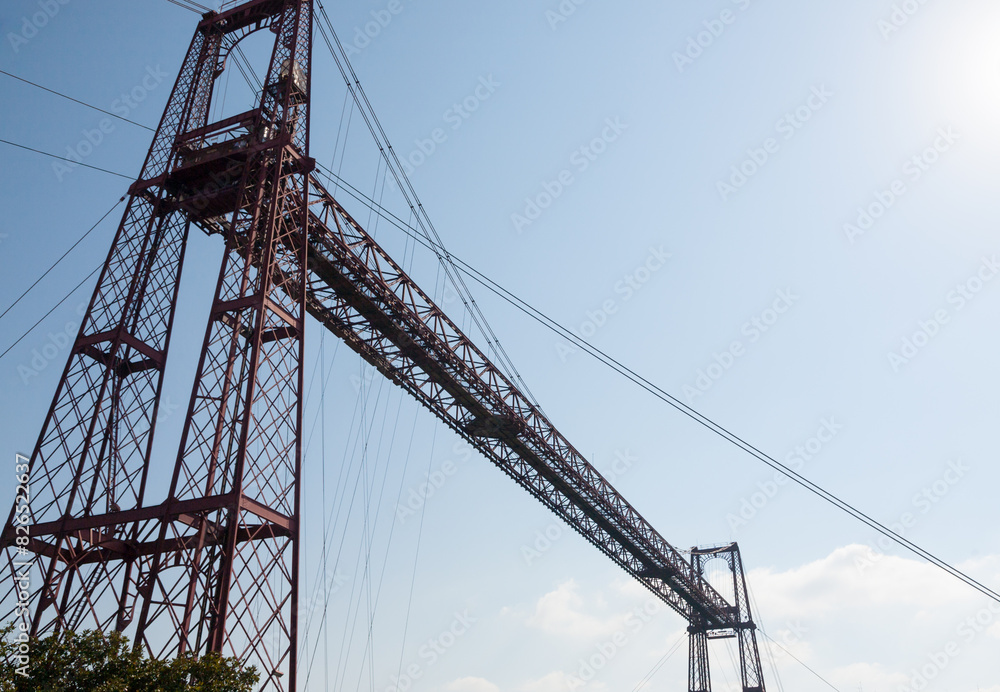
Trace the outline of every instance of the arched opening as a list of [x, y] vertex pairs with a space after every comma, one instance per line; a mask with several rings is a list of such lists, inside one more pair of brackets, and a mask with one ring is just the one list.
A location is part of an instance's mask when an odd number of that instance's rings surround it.
[[275, 34], [269, 30], [261, 29], [252, 32], [236, 40], [234, 44], [223, 47], [222, 62], [222, 70], [216, 77], [213, 93], [210, 115], [210, 122], [217, 122], [250, 110], [259, 107], [263, 88], [275, 44]]
[[308, 85], [304, 72], [282, 45], [276, 52], [275, 34], [265, 25], [224, 36], [215, 72], [207, 126], [190, 130], [177, 138], [178, 163], [167, 184], [189, 216], [209, 233], [224, 233], [233, 212], [242, 205], [244, 191], [243, 181], [249, 170], [248, 164], [255, 160], [262, 166], [274, 156], [272, 143], [293, 142], [301, 135], [299, 119], [307, 99]]

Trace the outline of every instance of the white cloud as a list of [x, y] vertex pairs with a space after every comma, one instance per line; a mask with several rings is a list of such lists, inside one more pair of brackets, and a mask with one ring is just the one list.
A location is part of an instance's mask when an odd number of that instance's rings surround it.
[[[946, 661], [947, 682], [950, 689], [965, 689], [991, 657], [992, 642], [1000, 635], [1000, 608], [941, 570], [920, 560], [887, 555], [873, 557], [867, 546], [851, 545], [837, 549], [824, 558], [783, 571], [756, 568], [747, 575], [754, 598], [757, 622], [778, 627], [764, 629], [793, 654], [842, 689], [893, 690], [909, 686], [911, 678], [938, 659]], [[998, 558], [994, 555], [961, 565], [962, 569], [995, 587]], [[799, 664], [779, 654], [779, 667], [784, 675], [807, 675]], [[998, 681], [992, 669], [980, 678], [985, 689]], [[942, 659], [944, 650], [957, 652]]]
[[828, 676], [831, 683], [842, 690], [855, 690], [859, 688], [871, 690], [894, 690], [907, 685], [910, 680], [906, 674], [887, 670], [883, 665], [866, 663], [854, 663], [834, 669]]
[[475, 677], [464, 677], [453, 681], [444, 686], [445, 692], [499, 692], [499, 687], [483, 678]]
[[518, 687], [518, 692], [567, 692], [571, 689], [569, 683], [571, 676], [563, 671], [555, 671], [535, 680], [528, 681]]
[[592, 609], [606, 610], [606, 603], [599, 595], [585, 600], [579, 593], [579, 587], [575, 581], [571, 580], [558, 586], [555, 590], [543, 595], [537, 602], [533, 613], [527, 617], [526, 622], [529, 626], [540, 629], [547, 633], [589, 639], [605, 637], [616, 631], [624, 628], [627, 613], [614, 613], [600, 618], [588, 611]]
[[918, 614], [924, 611], [937, 611], [946, 607], [958, 607], [975, 602], [976, 593], [933, 565], [912, 559], [887, 555], [873, 556], [867, 546], [850, 545], [838, 549], [826, 557], [784, 572], [776, 572], [770, 569], [752, 570], [748, 576], [760, 608], [768, 619], [779, 619], [823, 616], [848, 609], [867, 611], [872, 609], [903, 608]]
[[[748, 572], [757, 623], [795, 657], [841, 689], [892, 692], [908, 686], [913, 676], [933, 663], [950, 644], [955, 652], [937, 680], [957, 692], [1000, 692], [1000, 676], [994, 668], [995, 645], [1000, 635], [1000, 608], [942, 571], [917, 559], [890, 555], [873, 558], [866, 546], [848, 545], [816, 560], [782, 570], [769, 567]], [[626, 624], [630, 613], [653, 597], [637, 582], [617, 578], [601, 589], [584, 588], [574, 581], [566, 581], [525, 607], [504, 610], [510, 626], [530, 633], [536, 646], [544, 642], [546, 657], [564, 670], [541, 674], [552, 667], [535, 668], [534, 678], [497, 681], [504, 692], [569, 692], [569, 677], [576, 674], [575, 662], [616, 632], [625, 631], [629, 638], [628, 652], [617, 668], [609, 667], [587, 685], [587, 692], [602, 692], [596, 686], [629, 687], [676, 641], [679, 620], [665, 608], [655, 619], [655, 629], [636, 631]], [[808, 687], [818, 682], [813, 673], [776, 647], [766, 646], [764, 634], [758, 635], [764, 657], [773, 657], [784, 681]], [[1000, 556], [987, 556], [961, 564], [960, 568], [994, 589], [1000, 579]], [[661, 675], [682, 680], [686, 642], [682, 641], [680, 657]], [[773, 684], [769, 660], [764, 661], [769, 683]]]
[[[540, 678], [530, 680], [514, 687], [515, 692], [570, 692], [574, 689], [570, 685], [573, 676], [563, 671], [554, 671]], [[441, 688], [443, 692], [500, 692], [500, 687], [484, 678], [476, 677], [464, 677], [453, 681]], [[596, 680], [587, 685], [587, 692], [606, 692], [607, 686], [603, 683]]]

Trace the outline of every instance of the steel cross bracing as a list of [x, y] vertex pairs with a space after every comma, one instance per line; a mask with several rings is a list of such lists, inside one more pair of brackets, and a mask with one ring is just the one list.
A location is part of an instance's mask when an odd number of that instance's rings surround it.
[[729, 573], [729, 586], [733, 593], [732, 611], [735, 623], [731, 628], [717, 629], [698, 617], [689, 620], [689, 692], [710, 692], [710, 668], [708, 654], [708, 641], [714, 639], [737, 638], [741, 684], [744, 692], [764, 692], [764, 679], [756, 637], [756, 626], [753, 622], [748, 588], [740, 552], [736, 543], [713, 548], [692, 549], [691, 561], [697, 573], [703, 573], [708, 562], [721, 559], [725, 563]]
[[[30, 461], [32, 492], [30, 540], [22, 544], [11, 515], [4, 529], [6, 608], [37, 636], [81, 628], [125, 631], [153, 657], [214, 652], [235, 656], [259, 670], [262, 690], [296, 689], [298, 554], [306, 244], [290, 240], [307, 229], [308, 143], [313, 12], [311, 0], [254, 0], [221, 12], [207, 12], [197, 28], [139, 177], [130, 188], [126, 210]], [[153, 505], [146, 498], [155, 426], [190, 221], [209, 217], [225, 224], [226, 249], [167, 500]], [[275, 40], [257, 107], [233, 119], [207, 125], [215, 82], [239, 41], [258, 30], [271, 30]], [[18, 605], [16, 576], [29, 556], [43, 577], [24, 608]]]
[[382, 373], [406, 389], [514, 479], [687, 619], [696, 614], [714, 626], [725, 627], [732, 621], [727, 602], [693, 568], [683, 555], [669, 544], [556, 429], [332, 197], [314, 178], [310, 186], [312, 217], [310, 238], [307, 310]]
[[[131, 632], [137, 645], [157, 657], [212, 651], [239, 656], [262, 672], [262, 689], [296, 689], [299, 491], [305, 313], [309, 313], [391, 380], [403, 388], [692, 624], [692, 660], [705, 658], [690, 684], [708, 690], [707, 639], [738, 634], [747, 641], [744, 689], [764, 690], [746, 597], [731, 604], [703, 578], [703, 560], [696, 552], [690, 561], [674, 548], [582, 457], [531, 402], [404, 272], [313, 176], [308, 147], [312, 33], [312, 0], [254, 0], [203, 16], [193, 39], [139, 178], [130, 189], [126, 211], [31, 459], [34, 496], [30, 541], [18, 545], [12, 512], [2, 538], [10, 587], [3, 601], [39, 635], [83, 627]], [[153, 437], [190, 223], [225, 239], [225, 253], [167, 500], [151, 504], [145, 499]], [[263, 28], [275, 33], [275, 44], [257, 108], [215, 123], [207, 122], [215, 82], [240, 39]], [[14, 606], [19, 549], [39, 559], [43, 577], [30, 612]], [[743, 579], [738, 550], [732, 545], [727, 558]]]

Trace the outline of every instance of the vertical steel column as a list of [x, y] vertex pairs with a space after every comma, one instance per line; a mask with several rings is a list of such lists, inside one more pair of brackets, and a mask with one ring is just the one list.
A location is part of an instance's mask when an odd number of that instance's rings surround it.
[[711, 692], [710, 671], [707, 642], [707, 632], [693, 625], [689, 629], [689, 641], [688, 692]]
[[733, 586], [733, 604], [729, 607], [733, 621], [724, 628], [715, 629], [707, 628], [701, 621], [692, 621], [690, 628], [689, 691], [693, 692], [710, 689], [707, 641], [712, 638], [734, 638], [738, 640], [741, 683], [743, 692], [764, 692], [764, 682], [761, 662], [756, 639], [756, 626], [752, 617], [749, 595], [738, 544], [734, 543], [722, 547], [701, 549], [693, 549], [691, 554], [692, 564], [697, 574], [703, 575], [706, 562], [720, 558], [726, 563]]
[[253, 117], [239, 199], [226, 229], [226, 249], [158, 540], [138, 628], [139, 636], [152, 643], [159, 626], [174, 633], [156, 656], [209, 651], [235, 656], [258, 668], [262, 690], [294, 690], [296, 684], [297, 594], [305, 291], [308, 238], [308, 188], [309, 72], [311, 53], [312, 2], [290, 0], [281, 4], [270, 28], [277, 36], [259, 105]]
[[[260, 670], [263, 689], [295, 690], [304, 328], [309, 217], [309, 124], [312, 0], [252, 0], [221, 13], [209, 12], [200, 21], [139, 178], [130, 188], [126, 211], [30, 461], [33, 498], [29, 545], [17, 545], [13, 509], [2, 536], [9, 579], [4, 604], [38, 635], [79, 628], [135, 632], [135, 645], [158, 657], [211, 651], [236, 656]], [[224, 232], [226, 250], [168, 498], [164, 504], [150, 506], [145, 500], [153, 436], [190, 222]], [[214, 86], [228, 54], [243, 37], [266, 28], [276, 37], [258, 107], [229, 122], [207, 124]], [[17, 609], [18, 565], [31, 557], [44, 573], [30, 613]]]
[[744, 692], [764, 692], [764, 681], [762, 667], [756, 637], [756, 626], [753, 622], [747, 585], [740, 552], [737, 545], [733, 544], [728, 554], [734, 585], [735, 602], [739, 624], [737, 632], [738, 637], [742, 684]]
[[[32, 538], [25, 554], [11, 544], [13, 509], [3, 534], [7, 574], [13, 576], [15, 562], [33, 558], [44, 579], [33, 594], [34, 613], [17, 612], [35, 635], [83, 627], [124, 630], [131, 621], [130, 599], [135, 595], [136, 556], [105, 555], [93, 546], [139, 540], [140, 525], [127, 523], [105, 525], [101, 531], [69, 531], [67, 525], [98, 515], [132, 511], [144, 507], [148, 469], [189, 223], [169, 202], [163, 189], [133, 185], [116, 235], [78, 333], [30, 460]], [[138, 180], [161, 177], [172, 166], [176, 134], [206, 122], [213, 81], [212, 71], [206, 68], [218, 46], [204, 34], [195, 33]], [[14, 586], [4, 594], [3, 603], [9, 618], [17, 601]]]

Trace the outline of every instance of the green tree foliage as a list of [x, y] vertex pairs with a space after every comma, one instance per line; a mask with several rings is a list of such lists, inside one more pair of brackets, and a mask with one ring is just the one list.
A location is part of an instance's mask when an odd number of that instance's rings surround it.
[[126, 637], [119, 633], [106, 634], [91, 630], [80, 634], [68, 632], [42, 639], [28, 640], [28, 664], [18, 658], [22, 651], [15, 626], [11, 624], [0, 630], [0, 692], [251, 692], [260, 675], [251, 667], [245, 669], [238, 660], [211, 654], [198, 658], [185, 655], [169, 661], [152, 660], [133, 650]]

